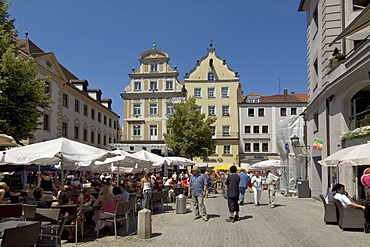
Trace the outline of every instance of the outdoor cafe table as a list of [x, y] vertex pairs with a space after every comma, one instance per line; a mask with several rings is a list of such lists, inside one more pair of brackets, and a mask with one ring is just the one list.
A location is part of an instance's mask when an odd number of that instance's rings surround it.
[[[19, 226], [30, 225], [34, 223], [38, 223], [40, 221], [5, 221], [7, 222], [0, 223], [0, 237], [2, 237], [3, 233], [6, 230], [4, 229], [14, 228]], [[41, 226], [48, 225], [52, 222], [41, 222]]]

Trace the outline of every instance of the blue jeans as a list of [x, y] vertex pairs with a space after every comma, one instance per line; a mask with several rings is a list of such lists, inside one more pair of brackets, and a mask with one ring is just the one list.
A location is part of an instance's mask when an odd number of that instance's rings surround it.
[[239, 201], [242, 203], [244, 203], [244, 198], [246, 187], [239, 187]]
[[147, 201], [149, 201], [149, 203], [152, 198], [152, 190], [144, 190], [142, 194], [142, 205], [141, 205], [143, 209], [147, 206], [146, 205]]

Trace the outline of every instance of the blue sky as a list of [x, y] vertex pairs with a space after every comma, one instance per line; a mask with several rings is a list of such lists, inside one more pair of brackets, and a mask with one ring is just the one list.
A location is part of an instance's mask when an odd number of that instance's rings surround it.
[[166, 52], [171, 57], [170, 66], [176, 65], [180, 74], [179, 81], [183, 81], [183, 75], [193, 69], [197, 60], [204, 56], [211, 38], [217, 55], [227, 60], [228, 66], [235, 71], [239, 72], [244, 94], [254, 92], [264, 95], [279, 94], [279, 81], [282, 94], [284, 87], [297, 93], [306, 93], [307, 84], [306, 67], [306, 15], [297, 11], [300, 0], [270, 0], [262, 1], [240, 0], [189, 0], [185, 1], [167, 0], [107, 0], [103, 1], [81, 0], [65, 0], [61, 1], [43, 0], [12, 0], [12, 4], [8, 11], [12, 18], [16, 19], [15, 24], [20, 37], [25, 37], [24, 32], [28, 30], [30, 39], [46, 52], [54, 52], [59, 62], [79, 78], [88, 80], [90, 88], [101, 88], [104, 98], [111, 98], [113, 102], [113, 110], [122, 117], [123, 101], [120, 97], [125, 85], [129, 83], [128, 75], [133, 67], [137, 68], [139, 64], [137, 59], [141, 52], [151, 48], [154, 40], [158, 48]]

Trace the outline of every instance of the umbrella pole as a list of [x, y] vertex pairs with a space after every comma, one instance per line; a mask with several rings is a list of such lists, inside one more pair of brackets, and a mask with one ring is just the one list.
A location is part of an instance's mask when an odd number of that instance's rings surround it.
[[63, 168], [64, 170], [63, 165], [63, 154], [61, 154], [61, 166], [60, 164], [61, 170], [61, 190], [63, 190], [64, 186], [64, 172]]

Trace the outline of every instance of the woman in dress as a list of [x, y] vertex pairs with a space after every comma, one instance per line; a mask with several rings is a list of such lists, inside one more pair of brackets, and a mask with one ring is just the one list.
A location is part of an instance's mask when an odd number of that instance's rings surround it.
[[255, 206], [259, 206], [260, 204], [260, 200], [262, 189], [262, 178], [259, 173], [260, 172], [255, 172], [254, 175], [251, 180], [253, 192], [254, 192], [254, 196]]
[[101, 221], [100, 219], [109, 218], [113, 217], [109, 214], [104, 213], [106, 212], [110, 213], [114, 213], [115, 209], [115, 204], [112, 196], [110, 195], [109, 190], [109, 185], [104, 185], [99, 196], [95, 202], [93, 206], [96, 210], [95, 211], [93, 219], [95, 223], [95, 231], [97, 231], [109, 225], [109, 223], [105, 221]]

